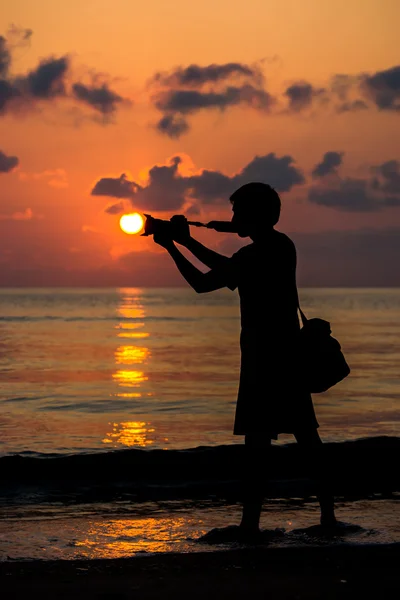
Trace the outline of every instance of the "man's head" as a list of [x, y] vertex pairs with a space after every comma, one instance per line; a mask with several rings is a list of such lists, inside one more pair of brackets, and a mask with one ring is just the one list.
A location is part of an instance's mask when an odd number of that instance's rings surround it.
[[280, 198], [278, 194], [270, 185], [259, 182], [252, 182], [244, 185], [237, 189], [230, 197], [233, 212], [232, 223], [234, 223], [240, 237], [246, 237], [273, 227], [278, 221], [280, 216], [281, 204]]

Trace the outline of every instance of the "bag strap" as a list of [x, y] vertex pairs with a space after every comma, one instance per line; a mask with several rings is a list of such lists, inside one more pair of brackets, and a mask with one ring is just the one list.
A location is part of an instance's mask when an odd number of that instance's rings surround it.
[[299, 298], [298, 293], [297, 286], [295, 287], [296, 291], [297, 307], [300, 313], [301, 318], [303, 326], [307, 323], [308, 319], [307, 318], [303, 312], [300, 306]]

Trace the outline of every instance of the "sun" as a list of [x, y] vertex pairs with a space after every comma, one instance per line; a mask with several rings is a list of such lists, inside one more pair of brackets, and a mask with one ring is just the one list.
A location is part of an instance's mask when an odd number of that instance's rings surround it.
[[120, 219], [120, 227], [125, 233], [130, 234], [134, 234], [139, 232], [143, 227], [144, 221], [142, 217], [139, 213], [133, 213], [129, 214], [124, 214]]

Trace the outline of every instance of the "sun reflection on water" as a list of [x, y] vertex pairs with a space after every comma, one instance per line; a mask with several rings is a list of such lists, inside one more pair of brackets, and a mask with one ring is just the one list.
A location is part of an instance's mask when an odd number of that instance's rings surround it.
[[115, 352], [115, 360], [117, 364], [134, 364], [143, 363], [150, 355], [149, 349], [145, 347], [141, 347], [128, 345], [124, 345], [117, 348]]
[[119, 370], [111, 375], [115, 381], [117, 381], [120, 386], [125, 387], [137, 387], [141, 383], [148, 380], [148, 377], [145, 376], [143, 371], [131, 370]]
[[141, 339], [149, 337], [149, 333], [142, 331], [132, 331], [144, 327], [144, 322], [138, 322], [134, 323], [130, 322], [120, 322], [115, 328], [119, 330], [117, 336], [122, 338], [126, 338]]
[[[182, 544], [187, 539], [188, 527], [196, 538], [205, 532], [201, 525], [190, 518], [168, 516], [170, 517], [164, 518], [111, 519], [104, 522], [92, 521], [82, 539], [74, 541], [74, 547], [79, 548], [79, 556], [90, 558], [99, 554], [107, 558], [116, 558], [124, 556], [129, 556], [140, 551], [163, 552], [173, 551], [174, 547]], [[189, 547], [190, 543], [185, 543]]]
[[[115, 351], [115, 362], [117, 369], [112, 375], [113, 380], [117, 383], [119, 389], [115, 396], [122, 398], [140, 398], [144, 393], [143, 384], [148, 381], [149, 377], [142, 369], [136, 369], [132, 368], [133, 365], [142, 365], [146, 364], [150, 357], [150, 349], [144, 346], [137, 346], [132, 344], [127, 344], [119, 345]], [[142, 339], [149, 337], [149, 333], [144, 331], [140, 331], [146, 324], [142, 321], [129, 321], [129, 319], [145, 319], [145, 313], [139, 290], [133, 289], [120, 289], [121, 296], [120, 303], [117, 309], [117, 313], [122, 319], [116, 327], [118, 331], [117, 335], [119, 338]], [[133, 392], [132, 388], [137, 388]], [[131, 367], [126, 369], [125, 366]]]
[[136, 421], [129, 421], [118, 423], [114, 422], [108, 424], [112, 427], [112, 431], [106, 433], [106, 437], [102, 440], [104, 444], [109, 444], [115, 447], [125, 446], [126, 447], [132, 447], [136, 446], [145, 447], [153, 444], [154, 440], [150, 437], [155, 431], [150, 422]]

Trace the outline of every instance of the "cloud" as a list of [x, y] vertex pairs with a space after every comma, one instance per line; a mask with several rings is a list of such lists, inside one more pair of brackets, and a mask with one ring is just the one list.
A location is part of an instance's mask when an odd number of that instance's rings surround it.
[[362, 179], [345, 178], [340, 180], [336, 185], [327, 187], [312, 187], [309, 193], [309, 199], [312, 203], [341, 210], [362, 212], [360, 211], [367, 211], [376, 210], [379, 204], [378, 199], [369, 191], [367, 181]]
[[[337, 176], [334, 180], [321, 178], [321, 182], [310, 188], [308, 196], [310, 202], [323, 206], [345, 211], [363, 212], [376, 211], [390, 207], [400, 206], [400, 163], [395, 160], [388, 161], [380, 165], [371, 167], [372, 176], [362, 178], [340, 177], [336, 170], [341, 163], [341, 155], [336, 156], [340, 153], [326, 153], [322, 162], [316, 168], [313, 173], [318, 169], [319, 173], [327, 169], [329, 173], [334, 172]], [[330, 159], [326, 159], [327, 154], [334, 154]]]
[[231, 62], [223, 64], [213, 64], [202, 66], [193, 64], [187, 67], [178, 67], [170, 72], [157, 73], [149, 80], [148, 87], [152, 92], [151, 100], [156, 109], [160, 111], [163, 115], [156, 125], [158, 131], [173, 138], [177, 138], [189, 131], [189, 122], [183, 116], [193, 115], [202, 110], [219, 110], [223, 111], [231, 107], [240, 106], [247, 106], [262, 112], [268, 112], [275, 103], [275, 99], [269, 92], [264, 89], [264, 77], [259, 66], [251, 66], [244, 64]]
[[6, 173], [11, 171], [18, 165], [19, 161], [19, 159], [15, 156], [8, 156], [1, 151], [0, 152], [0, 173]]
[[272, 98], [266, 91], [258, 89], [251, 85], [246, 85], [239, 87], [230, 86], [221, 92], [200, 92], [196, 90], [179, 90], [161, 93], [155, 101], [155, 106], [161, 111], [166, 111], [172, 113], [189, 114], [197, 112], [201, 109], [216, 108], [223, 110], [230, 106], [235, 106], [241, 104], [247, 104], [258, 109], [269, 109], [272, 103]]
[[366, 75], [362, 77], [361, 88], [367, 97], [369, 97], [376, 105], [381, 110], [389, 110], [400, 111], [400, 65], [381, 71], [379, 71], [372, 75]]
[[260, 63], [253, 65], [236, 62], [217, 64], [180, 66], [170, 71], [156, 73], [149, 81], [147, 87], [150, 92], [150, 100], [153, 105], [162, 115], [155, 126], [159, 132], [173, 138], [178, 138], [190, 131], [190, 118], [202, 111], [220, 110], [225, 111], [238, 106], [251, 108], [265, 115], [294, 115], [313, 110], [329, 110], [337, 114], [365, 111], [373, 109], [400, 112], [400, 65], [372, 73], [336, 74], [326, 81], [323, 86], [301, 79], [286, 86], [281, 94], [274, 94], [266, 89], [265, 77]]
[[7, 46], [7, 41], [4, 36], [0, 36], [0, 76], [3, 77], [7, 76], [11, 62], [11, 55]]
[[109, 88], [107, 83], [98, 86], [94, 85], [89, 86], [79, 83], [75, 83], [72, 87], [74, 96], [80, 101], [85, 103], [106, 116], [116, 111], [120, 103], [127, 102], [124, 98], [114, 92]]
[[317, 178], [325, 176], [330, 174], [337, 173], [337, 168], [342, 164], [342, 160], [344, 153], [342, 152], [329, 151], [325, 153], [321, 162], [317, 164], [312, 172], [312, 177]]
[[121, 174], [121, 176], [116, 178], [108, 177], [102, 178], [96, 183], [91, 192], [91, 195], [98, 196], [105, 196], [117, 198], [134, 198], [141, 187], [134, 182], [129, 180], [125, 174]]
[[298, 168], [294, 166], [295, 161], [293, 157], [286, 155], [279, 158], [273, 152], [263, 156], [257, 156], [247, 165], [243, 169], [240, 173], [233, 178], [236, 185], [238, 186], [251, 181], [256, 180], [269, 184], [279, 192], [289, 191], [294, 185], [298, 185], [304, 183], [305, 179], [302, 173]]
[[378, 166], [372, 167], [371, 171], [376, 175], [372, 182], [372, 187], [385, 193], [390, 194], [400, 195], [400, 162], [396, 160], [391, 160], [386, 162], [385, 162]]
[[149, 171], [147, 185], [139, 191], [135, 200], [133, 203], [137, 202], [149, 210], [178, 210], [184, 205], [186, 193], [188, 193], [190, 188], [188, 184], [189, 177], [184, 177], [179, 174], [179, 166], [183, 160], [180, 156], [175, 156], [170, 161], [170, 165], [154, 165]]
[[252, 79], [260, 83], [263, 81], [263, 75], [258, 67], [252, 67], [239, 63], [232, 62], [220, 65], [216, 64], [212, 64], [205, 66], [201, 66], [194, 64], [185, 67], [179, 67], [170, 72], [157, 72], [150, 81], [150, 84], [154, 82], [168, 86], [183, 86], [200, 87], [208, 83], [214, 83], [235, 77], [243, 77]]
[[157, 124], [156, 127], [160, 132], [165, 134], [172, 138], [178, 138], [189, 130], [189, 124], [184, 118], [173, 115], [166, 115], [160, 119]]
[[350, 75], [345, 73], [335, 74], [327, 83], [325, 87], [317, 87], [312, 83], [305, 81], [294, 83], [283, 92], [288, 99], [288, 112], [296, 113], [311, 108], [315, 99], [320, 99], [322, 105], [332, 105], [337, 113], [359, 112], [373, 108], [396, 112], [400, 111], [400, 66], [396, 66], [373, 73], [359, 73]]
[[400, 111], [400, 65], [372, 73], [361, 73], [353, 75], [339, 74], [335, 75], [331, 80], [330, 88], [332, 95], [339, 99], [340, 103], [337, 107], [338, 112], [346, 112], [363, 110], [374, 107], [381, 111]]
[[[83, 104], [107, 117], [114, 113], [120, 105], [131, 103], [111, 89], [105, 77], [98, 74], [91, 74], [91, 83], [74, 82], [74, 77], [71, 58], [68, 54], [60, 57], [50, 56], [41, 60], [37, 66], [25, 74], [13, 75], [11, 71], [14, 48], [28, 44], [33, 31], [12, 27], [6, 37], [0, 35], [0, 114], [6, 114], [34, 109], [38, 103], [51, 105], [57, 97], [69, 102]], [[106, 117], [103, 122], [110, 122]]]
[[114, 215], [119, 214], [125, 210], [125, 206], [124, 206], [123, 202], [118, 202], [120, 203], [113, 204], [109, 206], [105, 209], [105, 212], [108, 214]]
[[42, 60], [37, 67], [25, 76], [14, 81], [20, 94], [40, 99], [48, 99], [66, 95], [66, 86], [65, 79], [69, 66], [69, 59], [67, 55], [60, 58], [51, 57]]
[[[293, 187], [307, 183], [304, 174], [296, 165], [294, 158], [289, 155], [277, 156], [274, 152], [260, 156], [256, 156], [236, 173], [230, 175], [218, 170], [203, 169], [196, 172], [193, 166], [188, 170], [184, 163], [189, 158], [176, 155], [165, 164], [155, 165], [149, 169], [146, 183], [138, 183], [123, 174], [119, 177], [106, 177], [99, 179], [92, 189], [91, 195], [129, 200], [133, 207], [144, 212], [160, 211], [160, 212], [185, 210], [187, 214], [199, 214], [204, 206], [221, 206], [236, 189], [248, 182], [259, 181], [271, 185], [278, 193], [290, 191]], [[365, 177], [342, 176], [339, 171], [343, 164], [343, 152], [327, 151], [311, 172], [314, 182], [308, 190], [308, 199], [311, 203], [347, 212], [370, 212], [392, 207], [400, 206], [400, 161], [390, 160], [371, 167]], [[110, 205], [105, 210], [110, 214], [117, 214], [125, 209], [122, 203]]]
[[362, 100], [354, 100], [352, 101], [344, 102], [336, 108], [338, 113], [353, 112], [357, 112], [362, 110], [366, 110], [368, 109], [368, 105]]
[[284, 94], [289, 100], [288, 110], [295, 113], [311, 107], [314, 99], [323, 97], [327, 91], [323, 88], [315, 88], [310, 82], [301, 82], [290, 85], [285, 91]]
[[400, 228], [389, 228], [387, 229], [369, 229], [346, 231], [326, 231], [315, 233], [293, 233], [289, 235], [296, 244], [298, 259], [298, 281], [300, 286], [347, 287], [400, 286], [400, 271], [398, 267], [400, 260]]
[[95, 185], [92, 191], [92, 195], [101, 195], [119, 198], [128, 198], [136, 208], [140, 208], [144, 211], [176, 211], [181, 209], [187, 202], [191, 203], [191, 209], [193, 213], [199, 210], [201, 205], [216, 204], [226, 200], [239, 186], [252, 181], [259, 181], [270, 184], [279, 192], [289, 191], [293, 186], [304, 183], [305, 179], [303, 173], [295, 165], [294, 159], [288, 155], [279, 157], [272, 153], [262, 156], [256, 156], [235, 175], [227, 175], [221, 172], [204, 169], [196, 174], [184, 175], [179, 171], [183, 159], [179, 156], [174, 156], [167, 165], [155, 165], [149, 170], [147, 183], [144, 187], [127, 179], [125, 174], [118, 178], [102, 178]]

